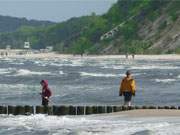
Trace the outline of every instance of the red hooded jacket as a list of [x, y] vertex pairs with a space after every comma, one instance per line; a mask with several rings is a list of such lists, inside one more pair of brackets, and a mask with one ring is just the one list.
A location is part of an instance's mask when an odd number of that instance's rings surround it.
[[48, 81], [46, 80], [42, 80], [42, 83], [43, 81], [45, 85], [44, 86], [42, 89], [42, 98], [47, 97], [49, 98], [52, 94], [52, 93], [48, 86]]

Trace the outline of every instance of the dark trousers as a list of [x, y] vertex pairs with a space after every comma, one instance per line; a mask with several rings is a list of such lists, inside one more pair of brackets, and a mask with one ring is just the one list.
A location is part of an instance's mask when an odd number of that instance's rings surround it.
[[132, 93], [130, 92], [125, 92], [123, 93], [124, 97], [124, 101], [126, 102], [130, 102], [132, 97]]
[[48, 106], [48, 100], [47, 100], [43, 98], [42, 101], [42, 105], [44, 106]]

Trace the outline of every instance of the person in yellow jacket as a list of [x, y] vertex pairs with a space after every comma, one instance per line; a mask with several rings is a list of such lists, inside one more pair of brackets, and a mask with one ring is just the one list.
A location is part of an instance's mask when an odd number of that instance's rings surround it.
[[124, 105], [132, 106], [131, 105], [131, 101], [132, 95], [135, 96], [136, 89], [136, 85], [135, 81], [131, 75], [131, 73], [128, 69], [128, 71], [126, 71], [126, 77], [123, 78], [120, 84], [119, 95], [120, 96], [122, 96], [123, 94], [124, 98]]

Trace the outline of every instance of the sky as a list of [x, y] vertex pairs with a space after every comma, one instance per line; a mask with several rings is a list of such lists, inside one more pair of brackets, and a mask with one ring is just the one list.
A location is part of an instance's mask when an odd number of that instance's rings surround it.
[[0, 15], [10, 16], [17, 17], [24, 17], [28, 19], [43, 20], [47, 20], [55, 22], [61, 22], [71, 18], [72, 17], [77, 17], [85, 15], [89, 15], [93, 12], [94, 12], [99, 15], [107, 12], [108, 10], [117, 0], [0, 0]]

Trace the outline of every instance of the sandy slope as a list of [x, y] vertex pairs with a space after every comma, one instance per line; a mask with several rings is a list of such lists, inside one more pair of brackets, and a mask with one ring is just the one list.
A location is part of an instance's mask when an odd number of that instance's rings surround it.
[[180, 117], [180, 110], [174, 110], [158, 109], [142, 109], [138, 110], [132, 110], [120, 112], [110, 114], [112, 115], [121, 115], [131, 117]]

